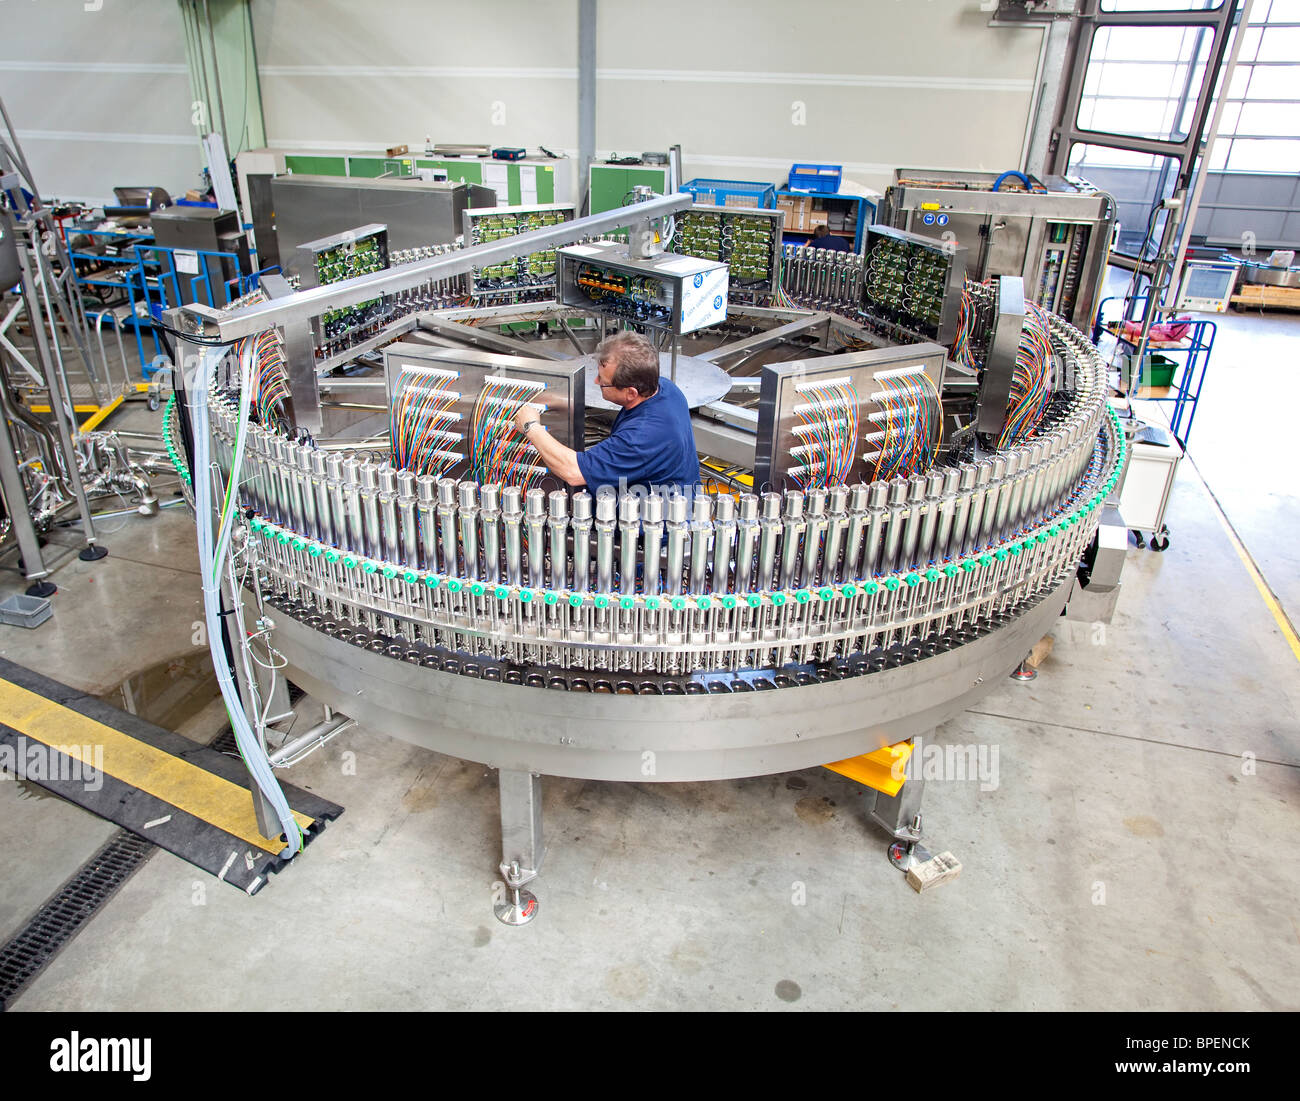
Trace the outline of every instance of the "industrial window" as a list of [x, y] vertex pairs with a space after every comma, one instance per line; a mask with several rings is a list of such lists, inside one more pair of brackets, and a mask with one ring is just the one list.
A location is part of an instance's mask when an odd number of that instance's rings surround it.
[[1108, 13], [1115, 12], [1125, 13], [1163, 11], [1203, 11], [1216, 10], [1221, 6], [1222, 0], [1102, 0], [1101, 10]]
[[[1217, 89], [1223, 103], [1218, 139], [1210, 156], [1207, 181], [1192, 234], [1192, 243], [1238, 247], [1291, 247], [1300, 242], [1300, 31], [1300, 0], [1255, 0], [1249, 24], [1242, 32], [1240, 58], [1230, 83]], [[1163, 214], [1157, 214], [1151, 238], [1145, 236], [1150, 206], [1173, 191], [1178, 166], [1165, 156], [1104, 148], [1106, 137], [1183, 141], [1193, 123], [1197, 98], [1213, 42], [1213, 29], [1204, 26], [1099, 26], [1092, 41], [1076, 118], [1076, 130], [1097, 134], [1097, 141], [1071, 145], [1068, 169], [1113, 192], [1120, 204], [1120, 253], [1134, 256], [1145, 240], [1145, 256], [1154, 253]], [[1102, 12], [1199, 11], [1220, 8], [1220, 3], [1203, 0], [1103, 0]]]
[[1115, 198], [1120, 226], [1118, 251], [1126, 255], [1151, 258], [1157, 251], [1167, 211], [1155, 209], [1160, 202], [1172, 195], [1179, 175], [1179, 158], [1135, 152], [1097, 144], [1076, 143], [1071, 148], [1067, 174], [1081, 176]]
[[1112, 26], [1099, 28], [1093, 38], [1077, 120], [1079, 130], [1166, 140], [1182, 140], [1188, 136], [1213, 39], [1213, 30], [1206, 27], [1161, 26], [1157, 27]]

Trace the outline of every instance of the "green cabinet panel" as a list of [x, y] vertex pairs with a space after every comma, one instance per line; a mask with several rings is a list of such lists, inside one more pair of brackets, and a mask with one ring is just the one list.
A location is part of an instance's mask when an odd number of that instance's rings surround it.
[[285, 160], [286, 170], [293, 173], [310, 175], [347, 176], [347, 158], [339, 156], [299, 155], [286, 155]]
[[623, 204], [623, 199], [637, 185], [650, 186], [657, 193], [664, 194], [667, 186], [667, 168], [592, 164], [590, 168], [589, 185], [590, 203], [588, 212], [594, 214], [617, 208]]
[[385, 172], [385, 163], [388, 158], [382, 157], [351, 156], [347, 157], [348, 165], [347, 176], [361, 178], [377, 178]]

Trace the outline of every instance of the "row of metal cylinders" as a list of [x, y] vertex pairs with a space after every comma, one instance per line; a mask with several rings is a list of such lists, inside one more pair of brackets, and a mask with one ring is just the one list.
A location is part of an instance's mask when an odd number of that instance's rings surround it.
[[782, 284], [786, 293], [796, 298], [808, 298], [845, 304], [856, 304], [861, 296], [863, 273], [863, 257], [853, 253], [802, 246], [784, 245]]
[[[433, 477], [319, 450], [254, 427], [239, 498], [278, 523], [327, 544], [371, 558], [477, 580], [598, 592], [728, 593], [827, 583], [916, 566], [974, 551], [1011, 534], [1053, 509], [1073, 488], [1093, 454], [1095, 437], [1073, 432], [1073, 445], [1058, 450], [1043, 442], [982, 461], [885, 482], [757, 495], [599, 493], [533, 490]], [[217, 454], [228, 471], [233, 436], [219, 418]]]

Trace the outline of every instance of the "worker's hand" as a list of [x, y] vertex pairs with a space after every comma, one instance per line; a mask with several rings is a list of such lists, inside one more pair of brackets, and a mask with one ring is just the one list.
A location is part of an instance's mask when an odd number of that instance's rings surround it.
[[521, 434], [525, 433], [528, 425], [540, 419], [540, 412], [532, 407], [530, 404], [523, 404], [517, 411], [514, 417], [514, 421], [516, 428]]

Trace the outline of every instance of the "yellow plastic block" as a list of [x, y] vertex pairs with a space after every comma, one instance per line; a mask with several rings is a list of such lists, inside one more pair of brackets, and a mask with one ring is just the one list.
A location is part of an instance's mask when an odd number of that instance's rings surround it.
[[876, 750], [871, 753], [827, 764], [823, 766], [866, 786], [891, 796], [896, 795], [904, 783], [903, 770], [914, 749], [913, 742], [909, 740]]

